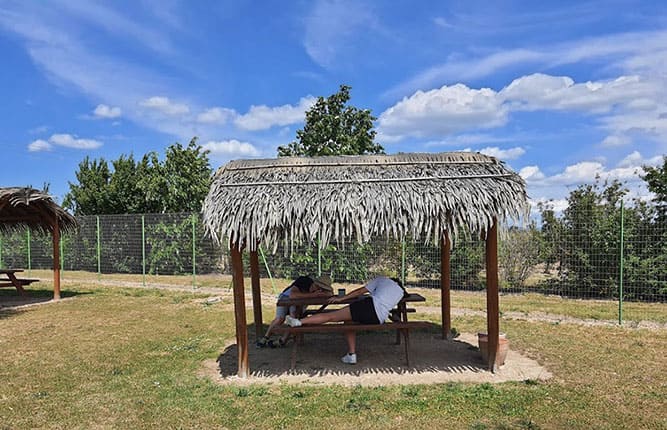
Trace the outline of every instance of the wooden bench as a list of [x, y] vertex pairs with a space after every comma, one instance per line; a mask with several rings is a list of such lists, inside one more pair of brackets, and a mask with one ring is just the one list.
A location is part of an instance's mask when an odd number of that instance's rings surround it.
[[34, 282], [38, 282], [41, 280], [37, 279], [17, 278], [14, 277], [14, 279], [6, 278], [0, 278], [0, 288], [7, 287], [15, 287], [20, 295], [24, 295], [26, 293], [22, 286], [29, 285]]
[[305, 333], [322, 333], [356, 331], [371, 331], [394, 330], [403, 335], [406, 362], [406, 366], [410, 367], [409, 348], [409, 331], [413, 329], [434, 327], [433, 323], [422, 321], [412, 321], [408, 322], [399, 321], [395, 322], [389, 322], [382, 324], [362, 324], [350, 323], [346, 324], [338, 323], [334, 323], [310, 325], [303, 325], [299, 327], [290, 327], [285, 325], [274, 328], [274, 332], [294, 335], [295, 339], [293, 343], [291, 362], [291, 369], [295, 368], [299, 342], [298, 337]]

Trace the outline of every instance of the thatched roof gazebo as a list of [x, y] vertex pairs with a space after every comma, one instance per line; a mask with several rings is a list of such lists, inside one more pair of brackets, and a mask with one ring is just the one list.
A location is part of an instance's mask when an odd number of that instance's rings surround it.
[[27, 228], [52, 235], [53, 239], [54, 300], [60, 299], [60, 252], [59, 245], [61, 232], [75, 230], [78, 226], [76, 219], [53, 201], [49, 195], [31, 188], [23, 188], [13, 187], [11, 188], [0, 188], [0, 232], [9, 232]]
[[489, 368], [494, 371], [499, 329], [497, 256], [497, 222], [520, 218], [528, 213], [527, 196], [523, 179], [494, 157], [468, 152], [447, 153], [413, 153], [389, 155], [342, 156], [240, 160], [230, 162], [216, 172], [203, 209], [204, 223], [209, 234], [219, 243], [228, 240], [231, 252], [238, 352], [238, 375], [244, 378], [248, 373], [247, 336], [241, 252], [249, 249], [254, 313], [257, 333], [261, 335], [262, 323], [257, 250], [260, 244], [275, 251], [279, 241], [313, 241], [323, 248], [333, 241], [342, 242], [353, 240], [362, 243], [378, 235], [402, 240], [407, 237], [441, 245], [442, 337], [448, 337], [451, 329], [450, 304], [450, 275], [449, 260], [451, 244], [461, 226], [486, 240], [487, 310], [489, 341]]

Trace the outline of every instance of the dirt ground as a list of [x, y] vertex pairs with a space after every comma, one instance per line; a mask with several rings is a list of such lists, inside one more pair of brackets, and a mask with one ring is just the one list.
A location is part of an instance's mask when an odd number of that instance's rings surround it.
[[341, 362], [340, 357], [347, 351], [342, 334], [307, 334], [303, 344], [298, 346], [298, 354], [295, 369], [291, 371], [292, 343], [284, 348], [259, 348], [249, 345], [249, 359], [251, 375], [245, 379], [237, 377], [237, 349], [235, 344], [230, 344], [216, 360], [209, 360], [203, 364], [202, 375], [209, 377], [217, 383], [239, 385], [284, 383], [322, 385], [335, 384], [353, 386], [357, 385], [368, 386], [415, 384], [430, 384], [450, 382], [484, 382], [495, 383], [508, 381], [539, 380], [549, 379], [552, 375], [534, 360], [510, 349], [505, 363], [496, 374], [487, 371], [477, 347], [477, 336], [472, 334], [464, 334], [453, 340], [442, 340], [438, 335], [431, 332], [415, 332], [411, 334], [410, 345], [411, 367], [405, 367], [404, 345], [395, 345], [395, 332], [372, 332], [359, 334], [357, 341], [358, 364], [348, 365]]

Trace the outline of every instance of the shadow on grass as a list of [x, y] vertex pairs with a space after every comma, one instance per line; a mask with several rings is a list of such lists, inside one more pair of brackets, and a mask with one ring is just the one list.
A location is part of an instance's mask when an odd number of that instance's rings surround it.
[[[26, 306], [44, 304], [48, 303], [53, 301], [53, 291], [46, 289], [31, 289], [27, 288], [24, 295], [19, 295], [17, 291], [12, 289], [4, 289], [0, 290], [0, 320], [16, 314]], [[61, 299], [66, 299], [75, 297], [80, 295], [91, 294], [90, 292], [78, 292], [66, 290], [61, 290]]]
[[[410, 335], [410, 367], [406, 366], [405, 351], [404, 344], [396, 345], [396, 333], [391, 330], [384, 332], [360, 332], [357, 336], [357, 347], [358, 363], [353, 366], [342, 363], [340, 359], [347, 350], [343, 335], [339, 333], [310, 333], [305, 335], [302, 343], [294, 351], [294, 341], [290, 339], [285, 347], [271, 348], [267, 347], [259, 348], [255, 346], [254, 324], [248, 331], [249, 347], [248, 351], [251, 376], [258, 377], [278, 377], [286, 375], [298, 375], [310, 377], [345, 375], [358, 376], [365, 374], [373, 374], [378, 376], [410, 373], [443, 372], [457, 373], [470, 372], [486, 372], [486, 366], [482, 360], [478, 348], [466, 342], [455, 340], [443, 340], [438, 329], [413, 330]], [[235, 343], [226, 348], [217, 360], [219, 375], [224, 378], [237, 375], [238, 349]], [[296, 366], [291, 368], [292, 356], [296, 352]]]

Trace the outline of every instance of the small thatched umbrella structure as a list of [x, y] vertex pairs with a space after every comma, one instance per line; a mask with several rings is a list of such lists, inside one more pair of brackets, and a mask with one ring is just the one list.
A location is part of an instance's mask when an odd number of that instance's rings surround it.
[[75, 218], [54, 202], [50, 196], [35, 189], [13, 187], [15, 188], [0, 188], [0, 232], [8, 232], [26, 228], [46, 233], [51, 233], [53, 238], [54, 300], [60, 299], [60, 252], [59, 245], [61, 232], [77, 229], [78, 224]]
[[216, 172], [203, 209], [205, 226], [210, 235], [220, 243], [228, 239], [231, 250], [236, 319], [236, 332], [239, 355], [239, 376], [246, 376], [248, 371], [246, 323], [241, 252], [249, 248], [255, 323], [259, 335], [262, 325], [257, 248], [260, 243], [275, 251], [279, 241], [317, 241], [322, 249], [331, 241], [343, 242], [352, 239], [361, 243], [379, 235], [401, 240], [408, 237], [440, 244], [443, 337], [448, 337], [451, 327], [449, 290], [450, 286], [449, 256], [452, 238], [460, 227], [466, 227], [471, 233], [480, 235], [486, 240], [487, 306], [489, 342], [489, 367], [494, 370], [499, 330], [497, 256], [497, 223], [509, 218], [517, 219], [526, 214], [528, 207], [524, 181], [497, 159], [477, 153], [453, 153], [315, 157], [242, 160], [230, 162]]

